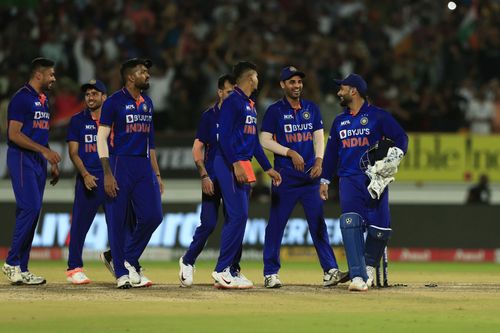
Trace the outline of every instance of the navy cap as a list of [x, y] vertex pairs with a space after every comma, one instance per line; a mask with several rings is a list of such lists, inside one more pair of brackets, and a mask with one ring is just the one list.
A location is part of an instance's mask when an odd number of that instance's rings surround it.
[[131, 58], [122, 63], [120, 70], [120, 74], [123, 76], [124, 71], [128, 68], [133, 68], [138, 65], [143, 65], [147, 68], [149, 68], [153, 65], [151, 60], [150, 59], [142, 58]]
[[280, 81], [285, 81], [291, 78], [292, 77], [297, 75], [304, 79], [305, 75], [305, 74], [297, 69], [296, 67], [292, 66], [288, 66], [284, 68], [283, 68], [280, 75]]
[[86, 92], [87, 89], [92, 88], [102, 93], [107, 94], [107, 90], [105, 85], [102, 81], [93, 79], [86, 83], [81, 86], [81, 90], [82, 92]]
[[367, 84], [365, 80], [359, 75], [354, 73], [352, 73], [343, 79], [335, 79], [334, 82], [338, 85], [344, 85], [356, 88], [360, 94], [366, 94], [367, 90]]

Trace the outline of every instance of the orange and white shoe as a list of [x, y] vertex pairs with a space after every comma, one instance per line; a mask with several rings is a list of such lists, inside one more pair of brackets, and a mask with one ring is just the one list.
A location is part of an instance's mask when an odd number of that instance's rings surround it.
[[71, 270], [66, 271], [67, 281], [72, 283], [73, 284], [77, 285], [88, 284], [92, 281], [87, 277], [83, 271], [83, 268], [79, 267], [78, 267]]
[[132, 283], [132, 287], [134, 288], [138, 288], [149, 287], [153, 285], [153, 282], [148, 278], [144, 275], [144, 270], [141, 266], [139, 273], [140, 278], [140, 282], [138, 283]]

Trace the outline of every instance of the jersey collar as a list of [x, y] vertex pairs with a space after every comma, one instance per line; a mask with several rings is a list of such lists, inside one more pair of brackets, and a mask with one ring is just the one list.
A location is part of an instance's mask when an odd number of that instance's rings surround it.
[[284, 98], [283, 96], [282, 101], [285, 105], [288, 108], [294, 110], [294, 112], [298, 112], [297, 111], [302, 109], [303, 103], [303, 101], [300, 97], [299, 102], [299, 108], [297, 109], [292, 107], [292, 106], [289, 102], [285, 96]]
[[[369, 105], [370, 105], [366, 100], [361, 107], [359, 111], [356, 115], [356, 116], [361, 113], [363, 112], [367, 112], [369, 109]], [[345, 108], [344, 109], [344, 113], [346, 113], [348, 115], [354, 116], [351, 113], [350, 109], [347, 107]]]

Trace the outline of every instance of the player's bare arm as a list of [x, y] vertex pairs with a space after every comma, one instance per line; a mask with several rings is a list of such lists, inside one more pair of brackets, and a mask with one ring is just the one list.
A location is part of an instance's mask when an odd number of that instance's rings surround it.
[[104, 176], [104, 185], [106, 194], [114, 199], [117, 195], [117, 192], [119, 189], [115, 178], [112, 172], [109, 161], [109, 151], [108, 147], [107, 140], [111, 131], [110, 126], [100, 125], [98, 131], [97, 140], [97, 144], [98, 154], [103, 168]]
[[210, 195], [214, 195], [215, 191], [214, 190], [214, 185], [208, 174], [208, 173], [205, 167], [204, 160], [203, 155], [204, 157], [204, 143], [199, 140], [200, 139], [195, 139], [193, 144], [192, 151], [193, 158], [201, 179], [201, 184], [203, 193]]
[[97, 187], [97, 182], [98, 178], [91, 174], [85, 167], [78, 153], [79, 143], [75, 141], [68, 141], [68, 147], [69, 155], [72, 162], [82, 177], [84, 182], [85, 187], [89, 190], [91, 190]]
[[315, 162], [311, 170], [310, 174], [311, 178], [316, 178], [320, 176], [322, 172], [322, 168], [324, 152], [324, 131], [325, 130], [322, 129], [314, 131], [313, 136], [313, 140], [315, 155], [316, 157]]
[[160, 192], [162, 195], [164, 190], [164, 185], [161, 176], [159, 166], [157, 160], [156, 150], [154, 149], [150, 149], [150, 155], [151, 165], [154, 172], [157, 178], [159, 186]]
[[10, 140], [20, 147], [27, 149], [32, 151], [41, 153], [47, 161], [53, 165], [59, 163], [61, 159], [60, 155], [56, 152], [47, 147], [41, 145], [35, 142], [21, 132], [22, 126], [23, 128], [23, 123], [15, 120], [10, 120], [9, 123], [8, 136]]

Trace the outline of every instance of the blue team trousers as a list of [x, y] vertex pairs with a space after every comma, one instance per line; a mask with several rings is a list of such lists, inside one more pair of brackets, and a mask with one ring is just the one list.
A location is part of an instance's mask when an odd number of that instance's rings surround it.
[[390, 218], [390, 213], [388, 200], [389, 194], [387, 188], [383, 193], [380, 199], [372, 199], [367, 189], [367, 185], [369, 184], [369, 178], [365, 175], [354, 175], [356, 176], [342, 177], [339, 178], [339, 189], [340, 203], [342, 214], [353, 212], [363, 216], [364, 224], [384, 228], [390, 228], [391, 223]]
[[218, 179], [223, 199], [226, 213], [225, 216], [225, 222], [222, 228], [220, 254], [214, 271], [221, 272], [234, 263], [239, 261], [241, 254], [242, 244], [248, 216], [250, 185], [238, 183], [231, 168], [226, 162], [222, 156], [217, 155], [214, 160], [214, 167], [217, 179]]
[[[196, 260], [202, 251], [206, 244], [209, 236], [211, 235], [215, 228], [218, 220], [218, 212], [222, 199], [222, 195], [218, 181], [215, 178], [213, 181], [215, 194], [211, 196], [204, 193], [202, 193], [202, 198], [200, 218], [200, 224], [196, 229], [191, 243], [183, 258], [183, 263], [185, 264], [194, 265]], [[241, 258], [241, 249], [240, 254], [236, 256], [235, 261], [231, 267], [231, 272], [239, 271], [240, 269], [239, 262]], [[224, 206], [223, 205], [224, 215], [226, 215]]]
[[283, 180], [281, 186], [272, 186], [272, 198], [269, 221], [266, 228], [264, 249], [263, 253], [264, 263], [264, 275], [277, 274], [281, 266], [280, 261], [280, 252], [281, 244], [285, 228], [289, 218], [296, 204], [300, 202], [304, 210], [308, 224], [310, 233], [322, 268], [325, 272], [333, 268], [338, 268], [335, 256], [329, 242], [329, 237], [324, 218], [323, 207], [323, 202], [319, 195], [319, 181], [296, 176], [293, 171], [280, 170]]
[[47, 175], [47, 163], [41, 154], [37, 153], [24, 151], [9, 147], [7, 154], [7, 163], [16, 200], [16, 219], [11, 248], [6, 259], [6, 264], [14, 266], [20, 266], [22, 272], [28, 271], [28, 264], [31, 247], [40, 213], [42, 205], [44, 191]]
[[[128, 271], [123, 264], [125, 260], [137, 269], [140, 269], [139, 260], [153, 233], [161, 223], [163, 218], [158, 181], [152, 169], [149, 158], [137, 156], [121, 156], [111, 156], [110, 164], [119, 189], [115, 198], [106, 197], [106, 217], [109, 228], [109, 240], [112, 253], [116, 277], [128, 275]], [[136, 216], [136, 224], [131, 234], [127, 237], [128, 219], [130, 201]]]

